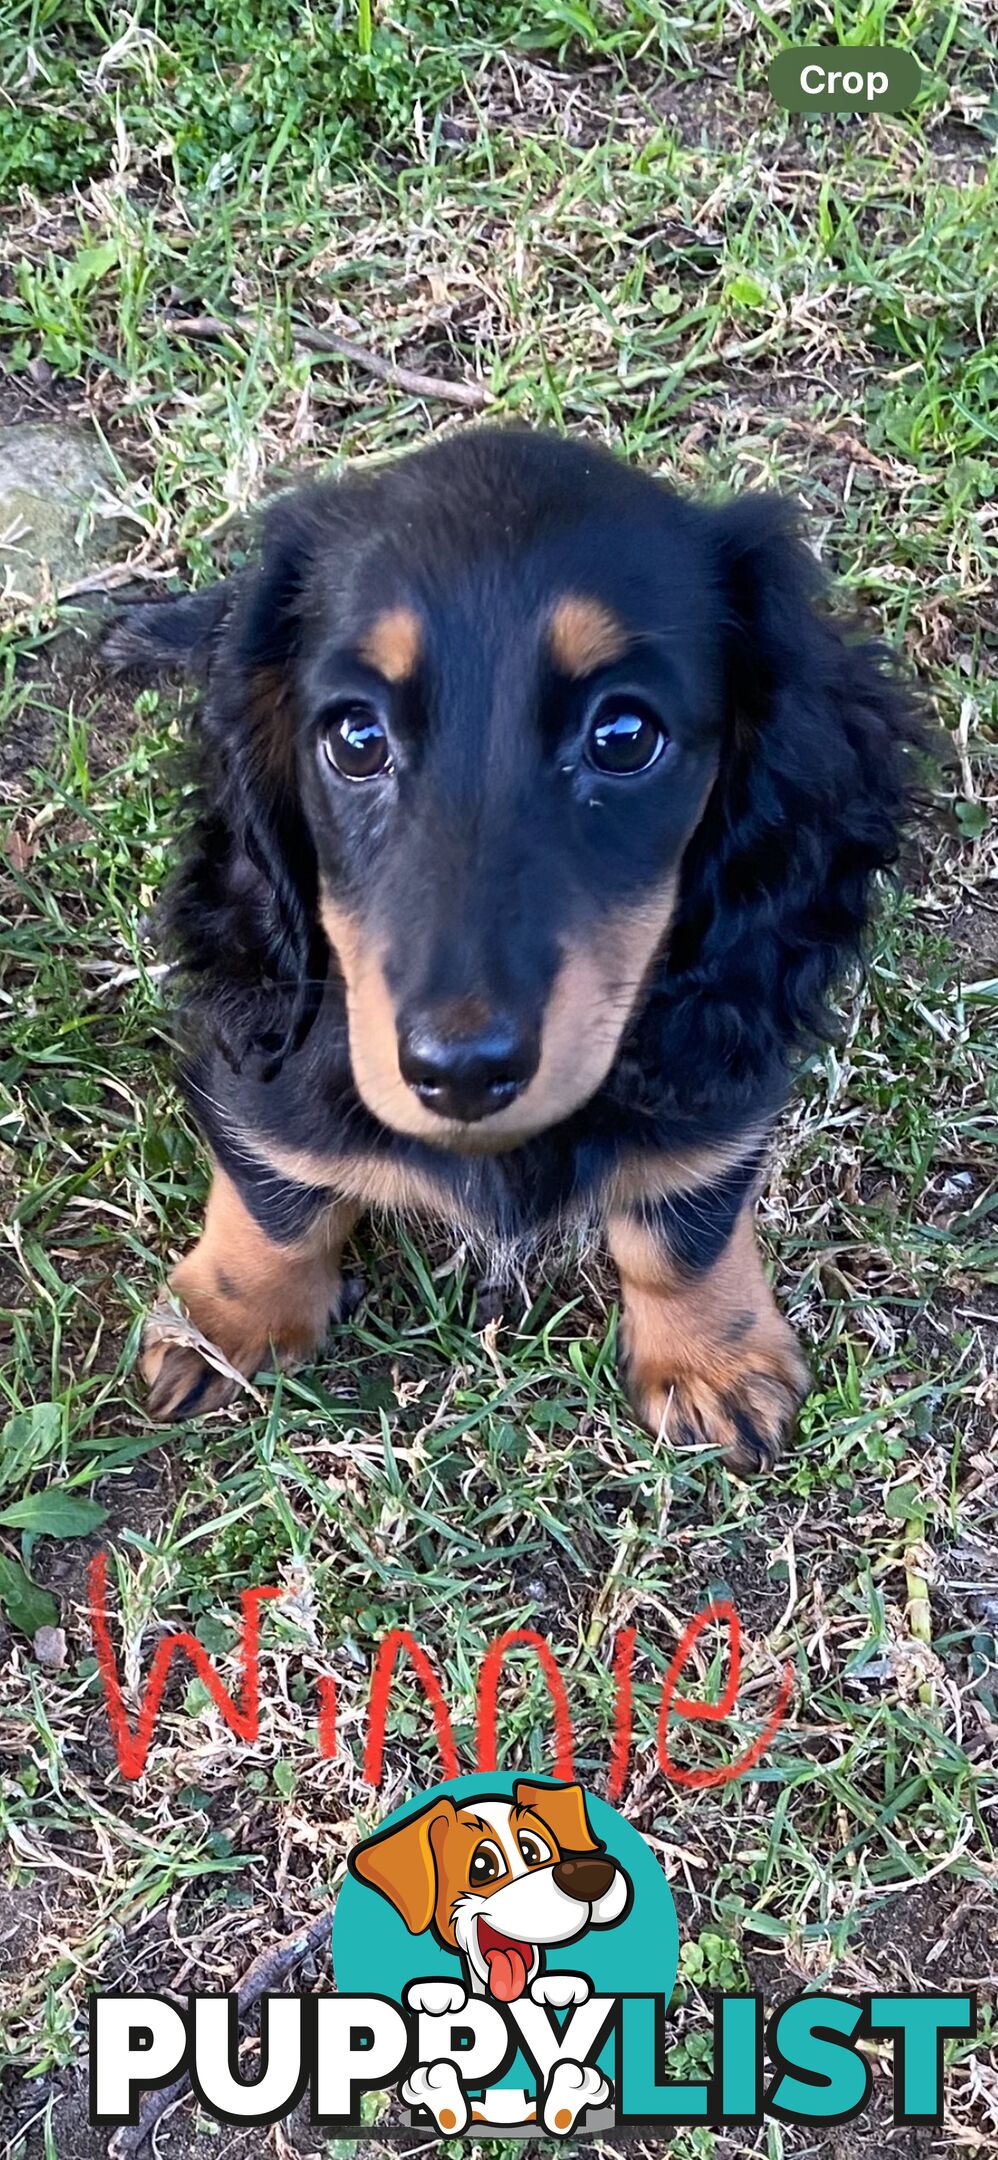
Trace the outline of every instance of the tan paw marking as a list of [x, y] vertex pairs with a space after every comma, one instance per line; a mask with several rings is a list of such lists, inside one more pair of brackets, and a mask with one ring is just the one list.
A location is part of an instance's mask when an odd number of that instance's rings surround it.
[[343, 1288], [339, 1265], [341, 1247], [358, 1211], [335, 1202], [307, 1238], [294, 1246], [275, 1246], [249, 1214], [228, 1176], [216, 1169], [209, 1199], [203, 1236], [170, 1275], [170, 1290], [185, 1310], [180, 1314], [169, 1298], [161, 1298], [151, 1312], [143, 1334], [139, 1363], [148, 1391], [148, 1412], [155, 1421], [178, 1420], [224, 1407], [268, 1361], [287, 1368], [308, 1360], [320, 1345]]
[[779, 1454], [810, 1383], [806, 1364], [793, 1332], [775, 1304], [755, 1242], [750, 1212], [746, 1209], [716, 1265], [693, 1278], [674, 1266], [660, 1240], [633, 1219], [616, 1218], [611, 1225], [611, 1244], [621, 1276], [623, 1379], [638, 1418], [654, 1433], [676, 1445], [718, 1448], [731, 1468], [744, 1476], [771, 1466]]
[[673, 1374], [631, 1368], [625, 1376], [628, 1392], [638, 1418], [653, 1433], [677, 1446], [717, 1447], [730, 1467], [742, 1475], [751, 1475], [772, 1466], [782, 1450], [809, 1382], [806, 1369], [789, 1329], [785, 1360], [753, 1368], [737, 1366], [723, 1379], [684, 1369]]

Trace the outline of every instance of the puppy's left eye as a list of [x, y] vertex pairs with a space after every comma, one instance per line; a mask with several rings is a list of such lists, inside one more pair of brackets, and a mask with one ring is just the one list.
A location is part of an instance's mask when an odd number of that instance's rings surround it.
[[552, 1858], [551, 1849], [541, 1837], [531, 1832], [521, 1831], [518, 1835], [518, 1845], [521, 1856], [527, 1865], [532, 1867], [542, 1865]]
[[375, 708], [362, 700], [351, 700], [334, 708], [325, 718], [321, 739], [324, 753], [329, 762], [342, 777], [355, 782], [373, 779], [391, 770], [391, 752], [387, 732]]
[[470, 1863], [469, 1874], [472, 1885], [477, 1886], [496, 1880], [505, 1872], [506, 1864], [498, 1847], [492, 1841], [482, 1841], [475, 1849]]
[[603, 773], [624, 776], [647, 771], [658, 759], [668, 743], [668, 735], [657, 715], [635, 698], [625, 695], [604, 699], [591, 722], [584, 752], [589, 763]]

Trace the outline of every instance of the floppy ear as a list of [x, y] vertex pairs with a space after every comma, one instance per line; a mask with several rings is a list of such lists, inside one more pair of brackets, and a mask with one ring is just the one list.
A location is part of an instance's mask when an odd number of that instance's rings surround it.
[[101, 643], [101, 659], [116, 672], [136, 672], [153, 676], [177, 669], [203, 679], [210, 670], [212, 655], [241, 587], [239, 578], [227, 578], [198, 593], [171, 593], [156, 601], [119, 606]]
[[662, 1046], [678, 1088], [709, 1073], [729, 1097], [740, 1084], [750, 1097], [768, 1083], [777, 1101], [791, 1052], [801, 1043], [832, 1030], [828, 1001], [835, 979], [859, 950], [871, 910], [875, 874], [893, 864], [913, 796], [915, 753], [927, 746], [920, 719], [887, 651], [827, 614], [822, 573], [799, 537], [788, 506], [772, 498], [749, 496], [707, 516], [711, 519], [725, 618], [726, 732], [719, 772], [700, 826], [688, 847], [656, 1022], [667, 1031]]
[[514, 1799], [518, 1805], [529, 1807], [552, 1831], [561, 1851], [574, 1853], [604, 1850], [602, 1843], [593, 1837], [586, 1813], [584, 1795], [577, 1783], [560, 1786], [546, 1786], [519, 1779], [514, 1784]]
[[251, 1063], [269, 1079], [289, 1052], [301, 1044], [320, 1002], [329, 953], [317, 919], [317, 874], [314, 849], [300, 803], [296, 756], [295, 666], [303, 585], [310, 560], [311, 511], [294, 503], [278, 505], [266, 521], [262, 565], [199, 594], [124, 611], [105, 647], [113, 664], [159, 668], [180, 665], [206, 680], [206, 696], [194, 737], [201, 771], [197, 822], [162, 911], [165, 940], [175, 951], [187, 976], [187, 1017], [203, 1024], [235, 1068]]
[[425, 1809], [398, 1826], [364, 1841], [349, 1854], [348, 1866], [353, 1875], [386, 1898], [401, 1916], [410, 1933], [419, 1934], [429, 1927], [438, 1897], [436, 1862], [431, 1833], [437, 1824], [454, 1822], [457, 1810], [447, 1798], [429, 1804]]

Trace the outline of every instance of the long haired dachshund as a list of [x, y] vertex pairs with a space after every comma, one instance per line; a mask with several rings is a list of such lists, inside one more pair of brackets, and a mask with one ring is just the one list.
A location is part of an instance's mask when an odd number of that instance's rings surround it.
[[[770, 1293], [753, 1232], [753, 1202], [798, 1051], [828, 1027], [831, 986], [862, 941], [875, 875], [895, 858], [920, 722], [880, 648], [829, 618], [818, 570], [782, 503], [754, 495], [717, 508], [695, 505], [590, 445], [530, 432], [474, 429], [391, 464], [279, 500], [265, 518], [261, 564], [200, 593], [123, 611], [108, 647], [116, 666], [184, 667], [205, 681], [201, 809], [168, 905], [169, 934], [186, 976], [186, 1087], [215, 1164], [203, 1235], [169, 1278], [196, 1327], [239, 1373], [312, 1356], [341, 1297], [341, 1251], [361, 1212], [372, 1207], [427, 1215], [507, 1251], [581, 1218], [600, 1221], [620, 1276], [624, 1375], [637, 1416], [676, 1443], [710, 1444], [743, 1473], [771, 1462], [807, 1387], [805, 1362]], [[152, 1325], [142, 1353], [152, 1415], [174, 1420], [221, 1405], [235, 1385], [190, 1343]]]

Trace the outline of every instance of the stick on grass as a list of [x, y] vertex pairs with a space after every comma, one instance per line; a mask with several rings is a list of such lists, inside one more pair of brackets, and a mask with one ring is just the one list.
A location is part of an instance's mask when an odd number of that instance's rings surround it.
[[[293, 321], [290, 327], [295, 344], [321, 357], [337, 358], [410, 395], [452, 403], [470, 410], [480, 410], [493, 402], [490, 391], [480, 383], [451, 380], [402, 366], [339, 334]], [[253, 318], [242, 314], [228, 321], [209, 315], [178, 316], [165, 314], [160, 321], [171, 334], [212, 342], [231, 342], [236, 333], [257, 328]]]
[[[257, 1956], [246, 1970], [237, 1990], [238, 2017], [241, 2022], [263, 1994], [281, 1985], [294, 1967], [328, 1940], [332, 1927], [332, 1908], [327, 1908], [315, 1920]], [[184, 2074], [170, 2085], [149, 2094], [134, 2125], [124, 2125], [114, 2133], [108, 2144], [108, 2160], [132, 2160], [142, 2149], [162, 2117], [189, 2089], [189, 2078]]]

